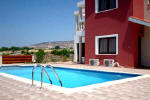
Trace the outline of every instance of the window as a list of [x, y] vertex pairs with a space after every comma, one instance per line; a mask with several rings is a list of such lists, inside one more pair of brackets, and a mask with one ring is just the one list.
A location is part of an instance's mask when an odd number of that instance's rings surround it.
[[96, 42], [95, 45], [96, 54], [98, 55], [105, 54], [118, 54], [118, 35], [116, 34], [114, 35], [110, 35], [100, 36], [96, 36], [95, 41]]
[[116, 54], [116, 37], [113, 37], [109, 38], [100, 38], [99, 41], [99, 54]]
[[118, 0], [96, 0], [95, 3], [96, 8], [96, 12], [98, 12], [110, 10], [114, 9], [118, 7]]
[[150, 4], [150, 0], [148, 0], [148, 4]]

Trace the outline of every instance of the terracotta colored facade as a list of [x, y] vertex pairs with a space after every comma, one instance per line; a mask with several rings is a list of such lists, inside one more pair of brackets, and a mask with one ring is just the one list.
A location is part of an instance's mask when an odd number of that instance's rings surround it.
[[[130, 22], [128, 19], [131, 15], [132, 16], [139, 18], [144, 19], [145, 14], [144, 11], [144, 6], [146, 1], [142, 0], [118, 0], [118, 8], [108, 11], [97, 13], [95, 13], [95, 0], [85, 0], [85, 12], [86, 17], [85, 24], [85, 63], [88, 64], [89, 64], [89, 60], [90, 58], [99, 59], [101, 65], [102, 63], [103, 65], [103, 59], [113, 59], [121, 65], [125, 66], [126, 67], [134, 67], [132, 68], [139, 66], [139, 46], [138, 41], [139, 37], [142, 37], [143, 35], [140, 31], [142, 28], [143, 30], [143, 25], [138, 24]], [[97, 36], [110, 35], [113, 34], [118, 34], [118, 54], [114, 55], [96, 55], [95, 52], [95, 37]]]

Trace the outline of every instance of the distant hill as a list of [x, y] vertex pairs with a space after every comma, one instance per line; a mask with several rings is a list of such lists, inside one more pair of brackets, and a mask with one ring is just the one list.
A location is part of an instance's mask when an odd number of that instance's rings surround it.
[[29, 46], [27, 47], [39, 49], [52, 48], [56, 48], [54, 47], [59, 46], [61, 48], [73, 48], [74, 43], [73, 39], [72, 41], [62, 41], [50, 42], [46, 42], [30, 45], [32, 46]]

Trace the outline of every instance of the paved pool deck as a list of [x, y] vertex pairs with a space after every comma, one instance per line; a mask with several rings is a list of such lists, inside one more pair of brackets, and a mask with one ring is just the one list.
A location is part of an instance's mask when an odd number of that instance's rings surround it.
[[[95, 88], [94, 90], [90, 92], [88, 91], [72, 93], [73, 94], [66, 94], [44, 88], [40, 89], [39, 87], [35, 86], [31, 86], [31, 84], [29, 84], [19, 81], [0, 75], [0, 100], [150, 100], [150, 77], [147, 77], [136, 80], [126, 82], [118, 84], [115, 84], [103, 87]], [[76, 68], [88, 69], [106, 71], [121, 72], [134, 73], [145, 74], [149, 74], [150, 76], [150, 70], [140, 69], [121, 68], [111, 67], [91, 66], [76, 64], [70, 63], [66, 63], [62, 64], [58, 63], [59, 64], [51, 64], [54, 66], [58, 66]]]

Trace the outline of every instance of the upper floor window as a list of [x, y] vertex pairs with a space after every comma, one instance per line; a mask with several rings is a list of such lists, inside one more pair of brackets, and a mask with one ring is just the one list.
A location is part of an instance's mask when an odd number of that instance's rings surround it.
[[114, 9], [118, 7], [118, 0], [95, 0], [95, 3], [96, 13], [104, 11], [106, 11]]

